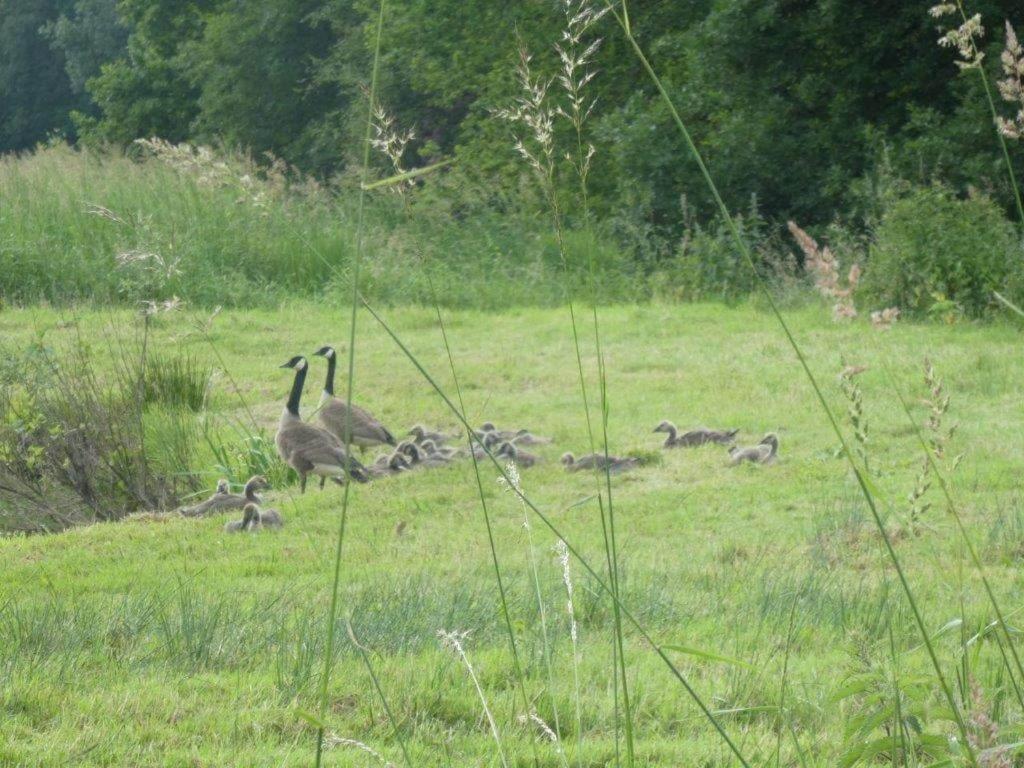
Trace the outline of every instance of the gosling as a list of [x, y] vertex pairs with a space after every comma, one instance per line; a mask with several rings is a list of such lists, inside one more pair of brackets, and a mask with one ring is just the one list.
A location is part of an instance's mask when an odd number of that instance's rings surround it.
[[537, 460], [534, 455], [521, 450], [513, 443], [507, 441], [502, 443], [495, 454], [496, 457], [503, 457], [510, 460], [520, 467], [527, 468], [534, 466]]
[[245, 505], [243, 512], [243, 516], [242, 520], [230, 521], [224, 525], [224, 533], [234, 533], [244, 531], [254, 531], [260, 526], [259, 511], [255, 504], [250, 503]]
[[639, 464], [639, 460], [633, 457], [623, 457], [607, 456], [597, 453], [589, 454], [576, 458], [571, 452], [564, 453], [560, 460], [568, 472], [577, 472], [583, 470], [603, 470], [607, 468], [611, 473], [622, 472], [634, 468]]
[[730, 459], [730, 466], [735, 466], [746, 461], [753, 463], [764, 464], [773, 462], [777, 455], [779, 447], [778, 437], [774, 434], [767, 434], [760, 443], [754, 446], [741, 448], [733, 447], [729, 449]]

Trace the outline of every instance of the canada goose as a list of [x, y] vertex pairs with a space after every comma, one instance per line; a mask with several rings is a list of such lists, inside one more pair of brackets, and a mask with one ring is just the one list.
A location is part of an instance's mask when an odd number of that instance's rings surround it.
[[260, 523], [258, 510], [255, 504], [250, 503], [245, 505], [243, 512], [243, 518], [240, 520], [230, 521], [224, 525], [224, 533], [231, 533], [249, 530], [254, 530], [259, 527]]
[[605, 456], [599, 453], [592, 453], [576, 458], [570, 452], [563, 454], [560, 460], [565, 467], [567, 471], [574, 472], [587, 469], [597, 469], [602, 470], [606, 468], [613, 473], [621, 472], [632, 468], [638, 465], [639, 461], [633, 457], [625, 457]]
[[746, 461], [763, 464], [774, 460], [778, 452], [779, 444], [777, 436], [773, 434], [768, 434], [756, 446], [740, 448], [734, 446], [728, 450], [731, 457], [730, 465], [734, 466]]
[[258, 491], [264, 490], [270, 486], [264, 477], [257, 475], [249, 479], [244, 487], [243, 494], [233, 494], [228, 491], [226, 479], [219, 481], [216, 492], [206, 500], [190, 508], [182, 509], [182, 515], [190, 517], [198, 517], [243, 508], [248, 502], [259, 503]]
[[438, 445], [442, 445], [453, 440], [457, 439], [461, 436], [461, 432], [452, 435], [430, 430], [419, 424], [415, 424], [409, 431], [408, 434], [413, 436], [415, 442], [422, 443], [426, 440], [431, 440]]
[[225, 494], [229, 493], [230, 488], [229, 481], [225, 478], [220, 478], [217, 483], [216, 490], [216, 494]]
[[365, 482], [369, 479], [365, 469], [355, 458], [347, 455], [340, 441], [330, 432], [302, 421], [299, 411], [301, 396], [309, 364], [303, 356], [295, 356], [280, 367], [294, 369], [296, 373], [290, 395], [280, 419], [279, 427], [275, 437], [276, 447], [281, 458], [299, 474], [301, 493], [305, 492], [307, 476], [311, 473], [341, 484], [346, 473], [359, 482]]
[[533, 466], [536, 462], [536, 457], [532, 454], [520, 450], [515, 444], [506, 441], [502, 443], [494, 456], [507, 458], [515, 463], [518, 467], [528, 468]]
[[525, 446], [551, 444], [553, 441], [551, 438], [538, 436], [531, 433], [525, 429], [520, 429], [510, 441], [518, 445]]
[[331, 346], [323, 346], [314, 355], [326, 358], [328, 365], [328, 371], [318, 410], [318, 418], [321, 426], [334, 435], [344, 444], [346, 439], [346, 429], [351, 428], [349, 442], [363, 450], [368, 447], [379, 445], [388, 445], [395, 446], [397, 442], [393, 435], [375, 418], [365, 410], [352, 403], [351, 410], [351, 421], [348, 417], [349, 412], [347, 402], [334, 396], [334, 383], [336, 367], [336, 352]]

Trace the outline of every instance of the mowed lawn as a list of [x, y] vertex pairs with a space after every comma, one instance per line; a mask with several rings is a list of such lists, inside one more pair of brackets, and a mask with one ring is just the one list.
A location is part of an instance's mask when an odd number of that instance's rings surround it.
[[[744, 661], [744, 666], [671, 651], [671, 657], [753, 765], [793, 765], [835, 766], [847, 745], [846, 724], [871, 708], [859, 698], [833, 698], [853, 674], [891, 670], [890, 625], [902, 675], [933, 675], [897, 581], [843, 456], [795, 356], [771, 316], [759, 307], [653, 305], [601, 309], [612, 453], [643, 455], [646, 466], [612, 479], [623, 601], [657, 642], [696, 648]], [[310, 766], [316, 729], [299, 712], [316, 710], [342, 490], [312, 486], [302, 497], [295, 485], [266, 494], [287, 521], [283, 531], [226, 537], [222, 517], [201, 520], [146, 516], [49, 535], [0, 539], [0, 766]], [[472, 680], [460, 660], [438, 643], [437, 630], [470, 631], [464, 646], [493, 713], [508, 765], [614, 765], [617, 750], [613, 700], [611, 604], [578, 561], [571, 564], [579, 631], [579, 716], [563, 578], [552, 533], [501, 486], [495, 466], [481, 463], [481, 479], [532, 709], [563, 736], [564, 755], [522, 712], [473, 465], [465, 459], [449, 468], [413, 472], [352, 488], [342, 568], [338, 654], [330, 685], [328, 766], [366, 766], [378, 759], [343, 739], [359, 740], [396, 765], [403, 763], [397, 734], [407, 742], [412, 765], [495, 766], [503, 764]], [[963, 614], [968, 637], [994, 618], [936, 491], [916, 537], [904, 525], [922, 454], [891, 387], [903, 389], [920, 424], [926, 418], [923, 358], [928, 355], [952, 399], [947, 421], [960, 423], [949, 450], [965, 457], [953, 476], [955, 492], [1005, 612], [1020, 619], [1024, 520], [1019, 491], [1024, 460], [1021, 335], [1015, 325], [899, 325], [884, 333], [863, 321], [834, 325], [826, 308], [812, 306], [786, 313], [844, 427], [847, 405], [836, 379], [843, 365], [869, 366], [859, 377], [869, 428], [870, 463], [896, 547], [932, 633]], [[530, 429], [555, 440], [521, 476], [522, 489], [602, 575], [606, 566], [594, 476], [564, 473], [560, 453], [589, 451], [567, 309], [444, 314], [470, 421]], [[210, 413], [243, 417], [231, 379], [271, 435], [292, 380], [282, 362], [328, 343], [347, 348], [348, 311], [297, 301], [273, 311], [226, 311], [214, 319], [210, 336], [231, 375], [224, 375], [190, 310], [156, 318], [152, 346], [160, 352], [191, 352], [215, 366]], [[685, 691], [633, 628], [627, 628], [626, 649], [637, 766], [731, 765], [737, 762]], [[457, 420], [372, 317], [359, 314], [355, 398], [398, 433], [417, 422], [452, 429]], [[135, 323], [129, 313], [10, 309], [0, 312], [0, 337], [12, 348], [104, 334]], [[773, 431], [781, 437], [780, 459], [774, 465], [731, 467], [721, 446], [663, 452], [653, 428], [664, 418], [688, 426], [739, 427], [741, 444]], [[432, 309], [391, 307], [381, 313], [439, 384], [454, 397], [451, 373]], [[973, 650], [976, 681], [989, 701], [1005, 686], [997, 648], [989, 642]], [[346, 620], [366, 648], [396, 721], [387, 717], [364, 665], [348, 639]], [[962, 634], [953, 630], [935, 641], [945, 673], [955, 679]], [[589, 313], [583, 312], [584, 365], [593, 397], [598, 392]], [[313, 359], [305, 411], [314, 407], [326, 366]], [[935, 716], [923, 723], [926, 733], [951, 734], [953, 726]], [[543, 623], [531, 574], [531, 541], [543, 604]], [[787, 671], [783, 728], [778, 728], [784, 665]]]

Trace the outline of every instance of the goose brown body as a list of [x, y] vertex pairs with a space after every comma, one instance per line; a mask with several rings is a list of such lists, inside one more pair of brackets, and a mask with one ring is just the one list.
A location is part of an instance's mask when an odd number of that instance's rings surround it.
[[296, 373], [290, 397], [281, 417], [275, 439], [276, 447], [281, 458], [299, 474], [301, 491], [304, 492], [308, 475], [312, 474], [331, 479], [341, 485], [346, 474], [360, 482], [365, 482], [369, 479], [365, 469], [354, 457], [349, 457], [339, 439], [325, 429], [304, 422], [299, 415], [299, 406], [308, 366], [304, 357], [296, 356], [283, 366], [295, 369]]

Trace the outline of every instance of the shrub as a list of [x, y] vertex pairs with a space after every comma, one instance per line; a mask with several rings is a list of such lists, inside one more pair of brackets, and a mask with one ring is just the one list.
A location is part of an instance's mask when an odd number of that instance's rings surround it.
[[862, 290], [876, 306], [899, 306], [903, 314], [920, 315], [952, 308], [969, 317], [980, 317], [993, 305], [993, 291], [998, 290], [1019, 300], [1024, 283], [1024, 252], [1014, 227], [995, 203], [983, 195], [976, 194], [962, 201], [942, 187], [916, 188], [894, 201], [883, 214], [874, 234]]

